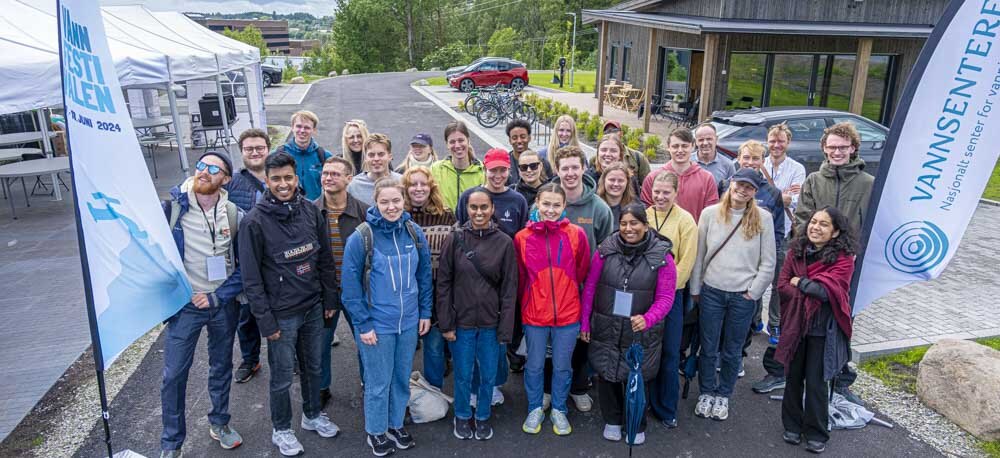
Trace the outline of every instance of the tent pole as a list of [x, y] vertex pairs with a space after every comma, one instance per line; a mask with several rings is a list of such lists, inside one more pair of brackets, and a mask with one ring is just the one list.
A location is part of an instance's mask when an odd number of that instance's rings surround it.
[[[181, 133], [181, 125], [176, 100], [176, 96], [172, 87], [174, 83], [172, 75], [170, 57], [166, 55], [167, 70], [168, 74], [167, 91], [168, 98], [175, 135], [178, 146], [178, 153], [183, 172], [187, 172], [190, 169], [186, 153], [186, 148], [183, 141], [183, 137]], [[189, 105], [190, 108], [190, 100]]]
[[[41, 143], [46, 157], [50, 158], [54, 157], [54, 150], [52, 146], [48, 128], [49, 125], [47, 117], [45, 113], [46, 108], [41, 108], [35, 111], [37, 112], [39, 125], [43, 138]], [[58, 173], [51, 173], [52, 184], [54, 191], [54, 201], [61, 201], [62, 199], [59, 181]]]
[[223, 147], [228, 153], [229, 151], [227, 146], [229, 138], [230, 129], [224, 99], [223, 87], [221, 81], [222, 76], [221, 65], [219, 61], [218, 55], [215, 55], [217, 66], [217, 74], [216, 78], [217, 94], [221, 118], [224, 130], [223, 134], [224, 136]]
[[248, 108], [248, 112], [250, 125], [251, 129], [255, 127], [253, 112], [250, 106], [250, 88], [249, 81], [247, 77], [246, 69], [244, 66], [241, 70], [242, 75], [244, 79], [244, 84], [246, 85]]

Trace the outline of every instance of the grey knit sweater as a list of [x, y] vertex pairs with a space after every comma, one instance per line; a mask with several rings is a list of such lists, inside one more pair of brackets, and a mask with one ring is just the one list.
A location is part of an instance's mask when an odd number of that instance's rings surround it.
[[[776, 263], [776, 251], [773, 233], [773, 221], [770, 213], [757, 206], [763, 231], [747, 241], [740, 228], [719, 252], [720, 246], [743, 216], [744, 210], [731, 210], [728, 224], [724, 222], [719, 213], [719, 204], [715, 204], [703, 210], [699, 220], [698, 252], [689, 284], [693, 295], [699, 295], [703, 284], [728, 292], [748, 292], [754, 300], [761, 298], [772, 280]], [[706, 258], [718, 251], [707, 267], [705, 264]]]

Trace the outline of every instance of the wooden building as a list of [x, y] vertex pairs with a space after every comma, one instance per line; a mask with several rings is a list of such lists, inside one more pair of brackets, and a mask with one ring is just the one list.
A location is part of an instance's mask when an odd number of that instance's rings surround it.
[[599, 110], [603, 116], [604, 83], [626, 81], [643, 90], [647, 107], [652, 97], [670, 93], [677, 100], [691, 101], [697, 106], [699, 119], [707, 119], [714, 110], [754, 106], [823, 106], [858, 113], [887, 125], [902, 89], [927, 37], [946, 7], [948, 0], [631, 0], [605, 10], [583, 10], [583, 23], [595, 25], [600, 33], [598, 86]]

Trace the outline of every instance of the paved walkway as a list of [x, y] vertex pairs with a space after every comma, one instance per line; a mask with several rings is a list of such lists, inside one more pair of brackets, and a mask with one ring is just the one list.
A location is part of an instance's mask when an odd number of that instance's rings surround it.
[[313, 84], [292, 84], [286, 83], [276, 85], [266, 88], [264, 94], [265, 106], [282, 105], [300, 105], [311, 88]]
[[[996, 266], [1000, 264], [1000, 236], [995, 229], [1000, 226], [1000, 207], [982, 203], [977, 210], [957, 254], [943, 275], [934, 281], [916, 283], [900, 289], [877, 301], [857, 317], [852, 342], [856, 358], [864, 359], [909, 348], [933, 343], [943, 338], [970, 338], [1000, 336], [1000, 307], [991, 298], [1000, 297], [1000, 285], [996, 281]], [[579, 110], [597, 111], [597, 100], [590, 94], [585, 94], [533, 89], [539, 95], [552, 98]], [[459, 100], [464, 100], [465, 94], [448, 87], [421, 87], [426, 96], [436, 98], [449, 107], [456, 107]], [[635, 127], [642, 125], [635, 115], [615, 108], [605, 107], [606, 119], [614, 119]], [[651, 124], [652, 132], [665, 135], [673, 127], [670, 123], [658, 121]], [[502, 126], [486, 130], [486, 134], [497, 137], [503, 148], [507, 147]], [[459, 113], [469, 126], [482, 129], [471, 115]]]

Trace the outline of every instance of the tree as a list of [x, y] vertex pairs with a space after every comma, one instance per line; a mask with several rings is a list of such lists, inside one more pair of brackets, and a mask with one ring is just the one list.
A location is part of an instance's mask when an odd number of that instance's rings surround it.
[[492, 55], [498, 57], [514, 57], [516, 49], [517, 32], [511, 27], [505, 27], [494, 32], [488, 40], [488, 52]]
[[379, 72], [400, 70], [404, 62], [405, 40], [405, 28], [398, 17], [394, 15], [390, 4], [394, 0], [339, 0], [337, 17], [334, 23], [332, 35], [337, 51], [337, 61], [341, 68], [346, 68], [354, 72]]
[[258, 48], [262, 59], [270, 54], [270, 52], [260, 30], [254, 26], [250, 25], [241, 30], [233, 30], [228, 28], [224, 29], [223, 34], [225, 36]]
[[428, 69], [436, 67], [444, 69], [450, 67], [465, 64], [470, 60], [466, 54], [466, 49], [465, 45], [459, 42], [453, 42], [432, 52], [424, 57], [422, 61], [422, 65], [423, 69]]

